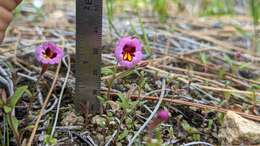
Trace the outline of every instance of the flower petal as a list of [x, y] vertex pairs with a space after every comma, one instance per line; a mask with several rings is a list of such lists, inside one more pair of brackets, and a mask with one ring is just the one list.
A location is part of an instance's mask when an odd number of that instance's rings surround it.
[[136, 51], [142, 51], [142, 45], [140, 41], [136, 38], [133, 38], [131, 44], [136, 47]]

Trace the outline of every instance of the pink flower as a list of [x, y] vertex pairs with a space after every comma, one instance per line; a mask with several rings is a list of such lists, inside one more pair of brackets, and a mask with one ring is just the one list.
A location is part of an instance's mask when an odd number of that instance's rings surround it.
[[35, 52], [36, 58], [39, 62], [45, 65], [52, 64], [58, 64], [61, 60], [64, 54], [62, 49], [53, 43], [51, 42], [46, 42], [37, 47]]
[[115, 51], [114, 53], [118, 63], [119, 63], [119, 66], [124, 67], [129, 69], [132, 68], [142, 60], [143, 56], [142, 50], [142, 46], [140, 42], [137, 38], [127, 37], [123, 37], [118, 41], [116, 46]]
[[157, 116], [157, 118], [164, 122], [167, 122], [169, 118], [169, 112], [166, 110], [163, 110], [159, 111], [159, 112]]

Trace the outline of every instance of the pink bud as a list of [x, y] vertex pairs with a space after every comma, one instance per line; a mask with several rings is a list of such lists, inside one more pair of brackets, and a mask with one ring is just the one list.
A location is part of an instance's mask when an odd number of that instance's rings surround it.
[[159, 112], [157, 116], [158, 118], [159, 119], [164, 122], [167, 122], [170, 114], [169, 113], [167, 110], [163, 110], [159, 111]]

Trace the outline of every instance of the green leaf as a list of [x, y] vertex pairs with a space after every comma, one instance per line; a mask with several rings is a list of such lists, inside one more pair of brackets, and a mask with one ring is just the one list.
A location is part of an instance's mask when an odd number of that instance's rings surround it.
[[226, 72], [225, 67], [224, 69], [223, 67], [219, 69], [217, 75], [218, 73], [218, 77], [222, 79], [224, 79]]
[[128, 101], [125, 95], [121, 93], [119, 93], [117, 94], [120, 100], [119, 104], [121, 108], [126, 109], [124, 110], [128, 109], [129, 106]]
[[169, 128], [169, 136], [173, 138], [173, 139], [176, 138], [174, 134], [174, 130], [172, 126]]
[[233, 63], [233, 61], [228, 55], [224, 54], [224, 58], [223, 58], [225, 62], [226, 62], [230, 65], [234, 64]]
[[[11, 121], [15, 130], [18, 131], [19, 121], [15, 118], [17, 117], [12, 116], [11, 120], [13, 121]], [[10, 121], [9, 120], [9, 122], [10, 122]]]
[[8, 105], [13, 109], [16, 105], [18, 101], [23, 95], [25, 92], [31, 94], [28, 89], [28, 86], [24, 86], [17, 88], [13, 96], [10, 97], [8, 101]]
[[190, 126], [188, 122], [184, 120], [181, 124], [182, 128], [189, 134], [192, 136], [193, 140], [197, 140], [196, 141], [200, 140], [199, 130], [191, 126]]
[[57, 139], [53, 137], [50, 135], [45, 135], [44, 142], [44, 144], [47, 144], [51, 146], [55, 146], [57, 143]]
[[217, 118], [221, 125], [225, 124], [224, 123], [224, 121], [225, 113], [217, 113]]
[[36, 126], [34, 125], [28, 125], [28, 126], [23, 129], [32, 129]]
[[127, 70], [125, 71], [120, 73], [116, 78], [117, 79], [123, 78], [128, 76], [133, 73], [133, 70]]
[[7, 121], [10, 126], [11, 128], [12, 126], [12, 131], [13, 129], [15, 133], [18, 133], [18, 127], [20, 122], [17, 120], [15, 116], [11, 116], [10, 112], [9, 115], [6, 117], [8, 117], [7, 120]]
[[260, 10], [259, 6], [260, 2], [257, 0], [250, 0], [250, 9], [251, 15], [253, 19], [254, 25], [258, 25], [259, 17], [260, 17], [259, 14]]
[[211, 129], [213, 124], [213, 119], [209, 119], [208, 122], [208, 128]]
[[257, 100], [256, 92], [255, 89], [251, 89], [252, 93], [249, 97], [252, 103], [252, 104], [256, 104]]
[[193, 134], [192, 136], [193, 140], [198, 141], [200, 140], [200, 135], [198, 134]]
[[153, 10], [157, 12], [159, 15], [160, 20], [161, 22], [165, 22], [167, 18], [168, 14], [168, 7], [167, 9], [168, 5], [167, 0], [152, 0], [153, 8]]
[[129, 132], [128, 133], [128, 129], [126, 129], [122, 132], [124, 133], [122, 133], [118, 136], [117, 141], [119, 141], [123, 139], [127, 136]]
[[4, 104], [4, 102], [0, 97], [0, 108], [3, 108]]
[[232, 15], [234, 12], [234, 1], [230, 0], [211, 0], [204, 3], [205, 5], [206, 3], [205, 11], [204, 9], [202, 14], [205, 15], [211, 16], [212, 15]]
[[189, 134], [192, 136], [193, 140], [199, 141], [200, 139], [199, 130], [191, 126], [190, 126], [188, 122], [184, 120], [181, 124], [182, 128]]
[[232, 94], [231, 92], [224, 92], [224, 96], [226, 100], [229, 100]]
[[97, 98], [101, 103], [105, 103], [107, 100], [108, 99], [104, 96], [97, 96]]
[[108, 18], [112, 20], [114, 11], [112, 10], [114, 10], [113, 7], [113, 0], [107, 0], [106, 3], [107, 12]]
[[257, 89], [255, 90], [260, 90], [260, 85], [255, 85], [257, 84], [253, 85], [252, 84], [252, 88]]
[[260, 51], [260, 39], [257, 38], [256, 41], [256, 45], [257, 53], [259, 53]]
[[208, 56], [204, 53], [200, 53], [200, 59], [201, 61], [205, 66], [208, 62]]
[[198, 129], [194, 128], [195, 127], [190, 126], [188, 122], [184, 120], [181, 124], [182, 128], [187, 132], [190, 134], [198, 133]]
[[5, 112], [6, 113], [10, 113], [12, 110], [12, 108], [8, 106], [4, 105], [3, 108]]
[[151, 45], [150, 45], [147, 33], [146, 33], [144, 24], [140, 17], [139, 16], [139, 21], [143, 36], [144, 45], [144, 49], [147, 56], [148, 54], [149, 58], [152, 54]]
[[233, 25], [233, 26], [236, 30], [237, 31], [244, 37], [247, 38], [251, 38], [252, 34], [248, 32], [245, 31], [241, 26], [237, 25]]
[[142, 35], [140, 35], [137, 31], [135, 26], [131, 23], [130, 26], [131, 30], [130, 28], [131, 31], [130, 32], [134, 34], [134, 37], [135, 35], [138, 39], [142, 40], [142, 41], [144, 45], [143, 50], [144, 48], [145, 54], [148, 56], [146, 57], [150, 57], [152, 55], [151, 52], [152, 54], [151, 46], [149, 42], [149, 40], [146, 32], [145, 29], [143, 22], [140, 17], [139, 20], [140, 26], [142, 33]]
[[106, 67], [102, 67], [104, 68], [101, 68], [101, 73], [104, 75], [111, 75], [115, 72], [110, 68]]
[[251, 63], [249, 62], [247, 63], [242, 63], [239, 67], [240, 70], [243, 70], [249, 68], [247, 67], [251, 65]]
[[105, 128], [106, 126], [106, 119], [104, 117], [100, 117], [100, 116], [96, 118], [96, 122], [100, 128]]

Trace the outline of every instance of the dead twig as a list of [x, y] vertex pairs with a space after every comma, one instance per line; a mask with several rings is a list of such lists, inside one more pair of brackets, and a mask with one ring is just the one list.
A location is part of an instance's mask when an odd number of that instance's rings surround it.
[[[218, 112], [227, 113], [228, 111], [232, 111], [242, 116], [243, 117], [253, 120], [258, 121], [260, 121], [260, 116], [258, 116], [254, 115], [241, 112], [231, 110], [216, 106], [207, 105], [196, 103], [191, 102], [179, 99], [175, 99], [163, 98], [163, 102], [166, 102], [178, 104], [185, 105], [197, 108], [203, 109], [214, 110]], [[148, 100], [156, 100], [160, 99], [158, 97], [150, 96], [143, 96], [145, 97], [140, 97], [145, 99]], [[136, 99], [139, 98], [135, 95], [132, 95], [131, 97], [132, 99]]]
[[[61, 101], [64, 93], [64, 91], [66, 87], [69, 76], [71, 69], [70, 57], [68, 56], [63, 58], [64, 61], [63, 61], [67, 67], [68, 68], [67, 71], [64, 83], [63, 82], [62, 91], [61, 89], [60, 95], [58, 101], [57, 109], [54, 122], [53, 125], [52, 131], [51, 132], [51, 136], [52, 136], [54, 135], [57, 123], [59, 114]], [[68, 60], [66, 63], [66, 58], [68, 58]]]

